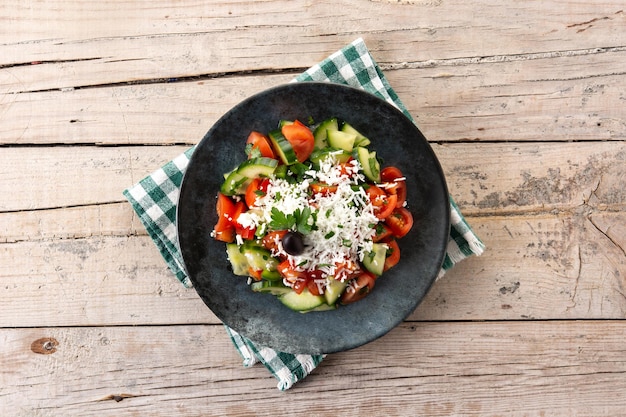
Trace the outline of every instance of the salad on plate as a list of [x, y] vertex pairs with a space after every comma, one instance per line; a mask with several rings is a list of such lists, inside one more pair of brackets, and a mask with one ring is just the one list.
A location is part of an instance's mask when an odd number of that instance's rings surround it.
[[371, 141], [346, 121], [330, 118], [318, 124], [281, 120], [276, 129], [266, 133], [252, 131], [248, 136], [245, 148], [247, 159], [225, 175], [216, 202], [218, 220], [210, 236], [226, 243], [226, 252], [234, 274], [248, 277], [252, 291], [274, 294], [286, 307], [301, 312], [331, 310], [342, 304], [349, 304], [360, 300], [373, 290], [377, 279], [400, 261], [399, 242], [413, 227], [413, 217], [406, 207], [407, 195], [406, 179], [396, 166], [381, 167], [381, 162], [369, 147]]

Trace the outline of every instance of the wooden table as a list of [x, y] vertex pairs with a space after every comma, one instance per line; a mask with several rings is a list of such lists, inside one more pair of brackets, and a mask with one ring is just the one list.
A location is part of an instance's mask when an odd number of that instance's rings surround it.
[[[298, 1], [57, 1], [8, 0], [0, 4], [0, 416], [160, 416], [341, 415], [626, 416], [626, 7], [623, 1], [382, 0]], [[173, 278], [121, 191], [199, 141], [214, 121], [238, 101], [269, 86], [282, 83], [361, 36], [430, 141], [444, 168], [451, 194], [488, 248], [484, 255], [464, 261], [438, 282], [411, 317], [383, 338], [353, 351], [330, 355], [311, 376], [284, 393], [263, 366], [244, 369], [221, 324], [196, 295]]]

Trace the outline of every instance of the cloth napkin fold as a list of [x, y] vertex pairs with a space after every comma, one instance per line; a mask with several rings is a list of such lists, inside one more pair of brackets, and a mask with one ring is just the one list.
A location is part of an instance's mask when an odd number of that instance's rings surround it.
[[[123, 192], [159, 250], [169, 268], [180, 282], [187, 287], [193, 286], [185, 272], [184, 265], [177, 241], [176, 210], [181, 182], [194, 148], [194, 146]], [[370, 53], [363, 40], [359, 38], [295, 78], [292, 82], [315, 81], [324, 81], [345, 84], [361, 88], [393, 104], [412, 120], [411, 116], [394, 91]], [[258, 362], [262, 363], [278, 381], [278, 389], [287, 390], [295, 383], [303, 379], [318, 366], [325, 355], [295, 355], [276, 351], [270, 348], [259, 346], [225, 325], [226, 331], [243, 360], [243, 365], [248, 368]], [[446, 256], [438, 278], [460, 261], [472, 255], [479, 255], [484, 251], [484, 246], [464, 218], [450, 196], [451, 214], [451, 227]]]

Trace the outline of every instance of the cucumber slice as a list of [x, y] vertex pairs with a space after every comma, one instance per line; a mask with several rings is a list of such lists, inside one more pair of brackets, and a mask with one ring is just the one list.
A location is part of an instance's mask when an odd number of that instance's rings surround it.
[[372, 243], [372, 251], [365, 255], [363, 262], [363, 266], [370, 272], [378, 276], [382, 275], [384, 267], [386, 257], [386, 253], [388, 248], [387, 245], [380, 243]]
[[299, 295], [295, 291], [291, 291], [283, 295], [279, 298], [282, 303], [289, 308], [295, 311], [306, 311], [311, 310], [325, 303], [325, 298], [322, 296], [316, 296], [312, 294], [305, 288]]
[[328, 280], [324, 295], [328, 305], [335, 305], [337, 301], [345, 289], [347, 285], [347, 281], [345, 282], [329, 277]]
[[289, 287], [285, 286], [281, 281], [267, 281], [263, 280], [261, 281], [253, 282], [250, 286], [253, 291], [263, 293], [268, 293], [272, 294], [276, 296], [281, 296], [294, 291]]
[[262, 177], [267, 177], [271, 176], [274, 172], [278, 164], [278, 161], [274, 159], [265, 157], [258, 157], [247, 160], [240, 164], [236, 171], [238, 173], [244, 176], [249, 179], [252, 179]]
[[231, 264], [232, 268], [234, 274], [240, 276], [248, 276], [248, 261], [246, 257], [241, 253], [240, 249], [237, 244], [233, 243], [226, 244], [227, 257]]
[[321, 149], [328, 146], [327, 137], [327, 131], [339, 131], [338, 120], [335, 118], [331, 118], [323, 121], [319, 125], [314, 131], [315, 144], [315, 148]]
[[278, 271], [276, 270], [262, 270], [261, 277], [263, 279], [269, 281], [281, 281], [282, 283], [282, 277]]
[[240, 173], [235, 170], [228, 175], [225, 180], [222, 184], [220, 190], [224, 195], [231, 196], [245, 193], [247, 187], [251, 180], [246, 176]]
[[272, 144], [274, 149], [284, 164], [289, 165], [296, 164], [294, 163], [298, 162], [294, 149], [284, 136], [280, 130], [270, 131], [268, 135]]
[[241, 254], [246, 258], [249, 267], [253, 268], [255, 270], [265, 271], [277, 271], [279, 261], [272, 256], [270, 251], [251, 241], [246, 241], [240, 249]]
[[349, 123], [345, 122], [344, 123], [341, 129], [342, 132], [349, 133], [356, 135], [355, 146], [363, 146], [363, 147], [367, 146], [372, 142], [352, 126]]
[[368, 148], [360, 147], [356, 147], [354, 153], [356, 158], [360, 163], [362, 167], [364, 173], [367, 178], [372, 181], [376, 183], [380, 183], [380, 165], [376, 157], [376, 152], [371, 152], [366, 149]]
[[356, 140], [356, 135], [352, 133], [348, 133], [340, 131], [327, 131], [327, 140], [330, 147], [341, 149], [347, 152], [351, 152], [353, 150], [354, 144]]
[[301, 313], [318, 312], [325, 311], [334, 310], [337, 308], [336, 305], [329, 305], [325, 303], [323, 303], [323, 304], [310, 310], [305, 311], [301, 311]]

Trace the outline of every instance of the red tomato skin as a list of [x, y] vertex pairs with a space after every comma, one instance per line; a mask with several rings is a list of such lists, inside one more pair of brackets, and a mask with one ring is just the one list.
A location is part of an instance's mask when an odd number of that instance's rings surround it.
[[370, 272], [363, 271], [358, 277], [348, 284], [348, 286], [342, 295], [340, 299], [341, 304], [349, 304], [360, 300], [364, 298], [373, 290], [376, 278]]
[[313, 134], [310, 129], [299, 121], [297, 120], [292, 124], [287, 124], [282, 127], [281, 131], [285, 138], [292, 146], [296, 155], [297, 160], [300, 162], [306, 161], [314, 150], [314, 146], [315, 140]]
[[252, 144], [252, 149], [258, 149], [261, 155], [261, 156], [275, 159], [276, 157], [273, 150], [268, 137], [261, 133], [256, 131], [252, 131], [249, 135], [246, 144]]
[[392, 166], [388, 166], [381, 170], [381, 181], [388, 183], [394, 183], [395, 186], [388, 191], [397, 195], [396, 207], [399, 208], [404, 206], [406, 200], [407, 192], [406, 186], [406, 182], [402, 173], [400, 169], [396, 167]]
[[250, 183], [246, 189], [245, 196], [245, 202], [249, 209], [252, 207], [260, 196], [257, 192], [261, 192], [260, 186], [261, 188], [262, 178], [254, 178]]
[[386, 271], [395, 266], [399, 262], [400, 258], [400, 251], [399, 246], [395, 239], [391, 239], [385, 242], [389, 246], [388, 253], [387, 257], [386, 257], [383, 270]]
[[232, 219], [235, 212], [235, 203], [227, 196], [219, 192], [216, 205], [216, 209], [218, 220], [214, 228], [214, 232], [222, 232], [233, 228]]
[[400, 207], [395, 209], [392, 214], [385, 219], [385, 223], [391, 230], [393, 234], [396, 238], [400, 238], [405, 236], [411, 229], [413, 225], [413, 218], [411, 213], [404, 207]]

